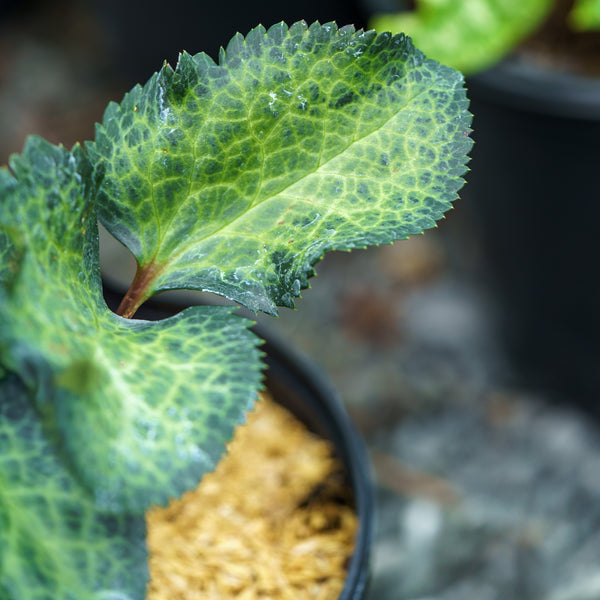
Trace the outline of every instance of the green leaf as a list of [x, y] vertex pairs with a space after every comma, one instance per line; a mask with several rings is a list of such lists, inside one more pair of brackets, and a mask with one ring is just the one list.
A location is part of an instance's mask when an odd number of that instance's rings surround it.
[[[73, 457], [81, 476], [95, 491], [97, 499], [104, 506], [143, 510], [150, 504], [164, 504], [166, 500], [196, 486], [203, 474], [213, 470], [231, 438], [235, 426], [243, 421], [256, 398], [256, 390], [260, 385], [260, 357], [256, 348], [257, 338], [246, 329], [248, 322], [233, 315], [229, 307], [193, 307], [171, 318], [157, 323], [133, 321], [112, 317], [112, 324], [103, 319], [103, 330], [95, 345], [93, 357], [85, 366], [75, 361], [60, 373], [57, 382], [61, 387], [61, 396], [55, 400], [57, 424], [65, 438], [65, 447]], [[94, 372], [95, 377], [86, 377], [86, 404], [80, 402], [79, 375], [83, 369]], [[90, 440], [89, 431], [96, 432]]]
[[[23, 155], [13, 155], [10, 160], [11, 172], [6, 168], [0, 169], [0, 290], [0, 298], [25, 278], [39, 287], [27, 302], [42, 312], [46, 312], [46, 295], [52, 295], [55, 309], [81, 312], [81, 319], [92, 317], [93, 310], [101, 306], [101, 286], [97, 252], [98, 235], [95, 223], [95, 210], [90, 197], [95, 195], [101, 169], [92, 174], [90, 165], [77, 145], [72, 153], [60, 147], [55, 147], [38, 136], [28, 138]], [[68, 215], [68, 218], [54, 218], [55, 214]]]
[[292, 306], [325, 251], [358, 248], [405, 238], [433, 226], [455, 199], [466, 168], [470, 119], [461, 75], [426, 58], [404, 37], [326, 25], [297, 23], [289, 28], [284, 24], [253, 29], [245, 38], [236, 34], [216, 65], [206, 54], [182, 55], [175, 71], [167, 65], [143, 87], [135, 87], [119, 104], [110, 104], [93, 142], [85, 147], [93, 162], [107, 169], [98, 204], [101, 222], [136, 255], [139, 264], [137, 284], [144, 289], [140, 301], [158, 291], [179, 288], [199, 289], [223, 295], [253, 309], [275, 314], [277, 306]]
[[229, 307], [193, 307], [163, 322], [130, 321], [114, 315], [103, 301], [98, 266], [97, 226], [92, 199], [96, 190], [86, 159], [77, 148], [74, 154], [36, 138], [29, 138], [22, 156], [11, 157], [12, 175], [5, 170], [0, 177], [0, 230], [5, 240], [17, 240], [14, 264], [0, 285], [0, 363], [23, 378], [49, 431], [56, 438], [81, 481], [92, 490], [100, 506], [140, 512], [196, 485], [205, 472], [213, 469], [238, 423], [242, 422], [254, 401], [262, 377], [257, 337], [248, 330], [249, 321], [233, 315]]
[[458, 2], [454, 0], [417, 0], [416, 10], [391, 14], [380, 14], [371, 19], [370, 26], [379, 31], [403, 32], [411, 37], [416, 45], [428, 55], [469, 75], [493, 66], [508, 54], [517, 44], [538, 27], [549, 12], [554, 0], [464, 0]]
[[0, 540], [0, 597], [4, 600], [107, 600], [111, 599], [131, 600], [144, 598], [148, 574], [145, 546], [145, 519], [124, 514], [110, 514], [98, 509], [93, 500], [65, 468], [43, 433], [41, 424], [26, 394], [25, 388], [14, 375], [0, 381]]
[[583, 31], [600, 29], [600, 0], [577, 0], [569, 16], [569, 23], [572, 28], [579, 31]]

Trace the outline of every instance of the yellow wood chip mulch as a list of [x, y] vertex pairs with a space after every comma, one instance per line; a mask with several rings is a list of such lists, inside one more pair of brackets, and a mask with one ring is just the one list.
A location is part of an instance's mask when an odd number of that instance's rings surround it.
[[337, 600], [343, 587], [347, 562], [352, 553], [358, 524], [356, 515], [348, 500], [349, 492], [340, 476], [341, 466], [333, 456], [329, 443], [312, 435], [288, 412], [268, 399], [262, 399], [249, 417], [247, 423], [238, 428], [227, 455], [219, 464], [215, 472], [205, 476], [199, 487], [163, 508], [155, 508], [147, 514], [151, 580], [147, 591], [149, 600], [327, 600]]

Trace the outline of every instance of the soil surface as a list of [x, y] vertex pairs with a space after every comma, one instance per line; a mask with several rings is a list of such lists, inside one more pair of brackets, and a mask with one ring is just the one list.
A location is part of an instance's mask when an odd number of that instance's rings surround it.
[[312, 435], [287, 410], [264, 398], [250, 415], [247, 423], [238, 428], [228, 454], [219, 464], [215, 472], [204, 477], [199, 487], [163, 508], [155, 509], [148, 514], [148, 541], [151, 579], [148, 600], [337, 600], [344, 585], [347, 562], [352, 553], [357, 526], [357, 517], [352, 505], [352, 495], [345, 478], [342, 466], [334, 456], [331, 444]]

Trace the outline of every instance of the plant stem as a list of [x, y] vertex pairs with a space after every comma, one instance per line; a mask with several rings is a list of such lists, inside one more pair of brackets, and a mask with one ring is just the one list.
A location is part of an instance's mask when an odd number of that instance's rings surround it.
[[125, 318], [132, 318], [142, 304], [150, 295], [149, 290], [150, 286], [157, 276], [159, 270], [153, 262], [142, 268], [138, 264], [138, 268], [134, 279], [130, 287], [121, 302], [116, 312], [116, 314]]

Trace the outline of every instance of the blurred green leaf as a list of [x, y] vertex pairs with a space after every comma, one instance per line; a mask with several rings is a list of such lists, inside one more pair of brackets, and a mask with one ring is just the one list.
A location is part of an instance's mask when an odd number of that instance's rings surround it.
[[569, 23], [573, 29], [581, 31], [600, 29], [600, 0], [576, 0], [573, 8], [569, 16]]
[[522, 40], [540, 25], [549, 12], [555, 0], [416, 0], [416, 11], [410, 11], [377, 15], [371, 19], [370, 26], [379, 31], [402, 32], [410, 36], [415, 44], [428, 56], [470, 75], [490, 67], [500, 61]]

